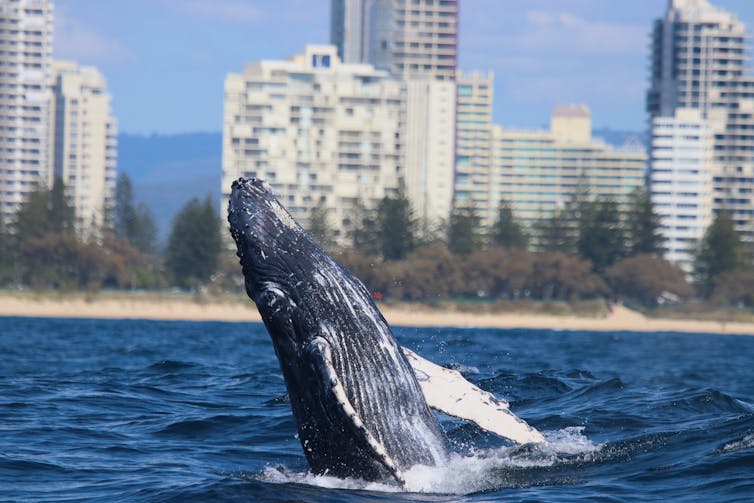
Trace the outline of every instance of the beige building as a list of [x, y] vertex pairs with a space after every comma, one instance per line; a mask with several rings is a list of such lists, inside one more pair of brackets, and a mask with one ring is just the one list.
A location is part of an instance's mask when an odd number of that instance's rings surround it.
[[49, 131], [49, 121], [51, 94], [48, 87], [52, 57], [53, 7], [50, 0], [0, 1], [0, 217], [9, 222], [27, 195], [38, 184], [46, 184], [49, 180], [51, 141]]
[[424, 78], [428, 77], [440, 80], [454, 80], [456, 71], [458, 46], [458, 0], [331, 0], [331, 43], [337, 47], [339, 56], [345, 63], [370, 63], [378, 69], [390, 71], [394, 76], [405, 79]]
[[517, 219], [531, 231], [540, 223], [552, 216], [580, 194], [587, 194], [592, 198], [606, 198], [625, 206], [634, 190], [643, 186], [647, 157], [642, 148], [615, 149], [591, 137], [590, 116], [585, 105], [557, 107], [553, 115], [551, 131], [515, 130], [494, 126], [492, 130], [492, 174], [489, 200], [485, 203], [480, 201], [480, 207], [496, 208], [502, 198], [510, 204]]
[[78, 233], [81, 237], [98, 236], [108, 211], [113, 208], [117, 159], [117, 126], [111, 111], [111, 96], [107, 93], [105, 79], [97, 69], [92, 67], [80, 67], [72, 61], [54, 61], [52, 87], [54, 98], [52, 109], [51, 137], [55, 139], [51, 167], [55, 175], [63, 179], [76, 212]]
[[307, 46], [304, 53], [285, 61], [264, 61], [248, 63], [244, 74], [230, 74], [226, 77], [223, 141], [223, 198], [226, 203], [232, 181], [240, 176], [264, 178], [271, 184], [276, 194], [300, 223], [307, 227], [311, 210], [321, 202], [329, 209], [329, 221], [341, 243], [345, 243], [352, 226], [353, 209], [357, 203], [373, 208], [382, 197], [395, 192], [404, 173], [402, 123], [404, 88], [400, 82], [366, 64], [341, 64], [334, 46]]

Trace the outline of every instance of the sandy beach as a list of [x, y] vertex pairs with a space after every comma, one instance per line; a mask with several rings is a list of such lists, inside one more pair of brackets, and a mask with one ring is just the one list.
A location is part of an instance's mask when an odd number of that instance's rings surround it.
[[[127, 319], [251, 322], [260, 322], [260, 317], [255, 307], [250, 302], [194, 300], [190, 297], [104, 296], [88, 299], [79, 295], [54, 297], [36, 296], [29, 294], [0, 294], [0, 316]], [[615, 306], [611, 314], [601, 318], [566, 316], [552, 316], [537, 314], [503, 313], [485, 314], [433, 309], [425, 306], [419, 309], [414, 305], [404, 307], [381, 305], [380, 308], [391, 325], [420, 327], [440, 326], [502, 328], [528, 328], [566, 330], [625, 331], [670, 331], [694, 333], [722, 333], [754, 335], [754, 324], [747, 323], [647, 318], [640, 313], [621, 306]]]

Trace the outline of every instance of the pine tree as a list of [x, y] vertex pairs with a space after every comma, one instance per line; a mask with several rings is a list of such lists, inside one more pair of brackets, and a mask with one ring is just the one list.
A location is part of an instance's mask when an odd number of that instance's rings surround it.
[[399, 190], [394, 197], [385, 196], [378, 205], [376, 221], [376, 233], [378, 244], [378, 248], [384, 260], [390, 261], [403, 259], [414, 249], [416, 242], [416, 222], [408, 199], [403, 190]]
[[499, 246], [516, 249], [525, 249], [528, 244], [528, 236], [521, 226], [516, 220], [514, 216], [511, 208], [507, 201], [501, 200], [499, 206], [497, 219], [490, 231], [490, 243]]
[[126, 241], [145, 254], [153, 254], [156, 250], [157, 244], [157, 228], [153, 217], [147, 206], [142, 203], [135, 208], [132, 183], [127, 173], [123, 172], [119, 175], [116, 185], [116, 189], [113, 227], [116, 237]]
[[595, 271], [601, 271], [614, 263], [625, 255], [624, 235], [620, 218], [620, 211], [616, 202], [609, 200], [598, 200], [584, 203], [581, 206], [577, 244], [577, 249], [580, 255], [592, 262]]
[[363, 254], [372, 256], [379, 255], [379, 240], [377, 234], [377, 220], [376, 211], [368, 209], [359, 198], [354, 205], [352, 212], [352, 222], [351, 243], [353, 249]]
[[196, 198], [189, 201], [174, 218], [165, 256], [167, 270], [170, 275], [174, 285], [184, 288], [197, 288], [200, 284], [208, 282], [213, 274], [217, 271], [219, 255], [222, 245], [220, 219], [211, 198], [208, 196], [203, 202]]
[[447, 239], [448, 245], [448, 249], [453, 253], [460, 256], [468, 255], [482, 248], [482, 241], [479, 229], [479, 218], [476, 214], [473, 208], [454, 208], [449, 218]]
[[655, 211], [648, 192], [642, 189], [637, 189], [632, 196], [631, 204], [626, 216], [626, 223], [628, 250], [629, 255], [645, 254], [657, 256], [661, 254], [664, 239], [660, 231], [661, 224], [660, 219]]
[[548, 219], [538, 222], [535, 227], [538, 240], [538, 247], [541, 252], [560, 252], [569, 255], [574, 254], [576, 249], [576, 243], [573, 219], [566, 210], [558, 210]]
[[695, 274], [697, 283], [702, 295], [709, 296], [714, 288], [715, 280], [723, 274], [746, 268], [746, 263], [744, 251], [739, 235], [735, 229], [734, 224], [727, 212], [721, 211], [715, 217], [713, 222], [706, 231], [697, 255], [695, 259]]
[[324, 201], [320, 200], [311, 210], [309, 214], [308, 231], [316, 242], [323, 248], [328, 249], [335, 245], [335, 239], [332, 227], [329, 222], [328, 211]]

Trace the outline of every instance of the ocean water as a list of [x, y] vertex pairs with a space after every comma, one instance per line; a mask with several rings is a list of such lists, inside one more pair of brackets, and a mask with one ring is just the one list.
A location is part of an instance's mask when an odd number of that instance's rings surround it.
[[754, 337], [730, 335], [522, 330], [395, 328], [399, 341], [435, 362], [461, 370], [468, 379], [510, 401], [514, 411], [544, 433], [551, 443], [546, 447], [515, 446], [469, 425], [447, 417], [440, 418], [455, 452], [448, 468], [411, 470], [407, 475], [410, 492], [396, 492], [396, 487], [310, 475], [298, 441], [284, 385], [268, 335], [260, 324], [0, 318], [0, 501], [340, 501], [749, 501], [754, 500]]

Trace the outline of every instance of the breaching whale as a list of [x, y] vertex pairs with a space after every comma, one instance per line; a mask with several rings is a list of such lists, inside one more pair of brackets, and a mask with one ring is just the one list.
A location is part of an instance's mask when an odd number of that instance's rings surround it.
[[539, 433], [508, 411], [508, 404], [466, 382], [458, 372], [442, 368], [399, 346], [388, 325], [363, 284], [322, 249], [294, 220], [274, 196], [268, 184], [260, 179], [241, 179], [233, 182], [228, 211], [228, 219], [242, 267], [246, 292], [255, 303], [272, 340], [286, 384], [302, 448], [313, 473], [376, 480], [394, 479], [403, 485], [405, 470], [415, 465], [444, 465], [448, 455], [444, 434], [430, 406], [467, 420], [517, 442], [539, 442], [544, 440]]

